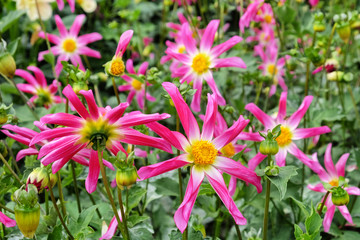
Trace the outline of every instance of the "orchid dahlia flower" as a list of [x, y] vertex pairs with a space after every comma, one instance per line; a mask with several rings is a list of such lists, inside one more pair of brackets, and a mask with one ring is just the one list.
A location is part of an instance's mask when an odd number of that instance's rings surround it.
[[[342, 155], [335, 165], [334, 164], [331, 155], [331, 150], [332, 144], [330, 143], [327, 147], [324, 158], [324, 162], [326, 170], [322, 167], [318, 161], [317, 154], [313, 154], [313, 159], [316, 164], [311, 169], [318, 174], [321, 181], [329, 184], [334, 187], [339, 187], [339, 177], [345, 177], [345, 168], [346, 162], [349, 156], [349, 152]], [[325, 203], [325, 205], [327, 208], [324, 219], [323, 224], [325, 233], [329, 231], [331, 224], [336, 208], [338, 208], [340, 212], [349, 223], [353, 224], [352, 218], [346, 206], [347, 205], [340, 206], [333, 205], [330, 194]], [[318, 192], [326, 193], [327, 191], [324, 187], [322, 183], [320, 183], [314, 186], [309, 184], [308, 187], [311, 190]], [[360, 189], [357, 187], [345, 187], [344, 190], [346, 190], [349, 195], [360, 195]]]
[[0, 211], [0, 222], [4, 224], [6, 228], [7, 227], [12, 227], [16, 226], [16, 221], [8, 217]]
[[128, 107], [128, 103], [122, 103], [118, 106], [112, 109], [108, 107], [105, 109], [98, 108], [91, 90], [87, 91], [82, 90], [79, 92], [86, 100], [89, 112], [77, 96], [70, 85], [64, 88], [63, 93], [76, 110], [80, 117], [65, 113], [48, 114], [40, 119], [41, 123], [46, 124], [56, 124], [64, 127], [51, 129], [41, 132], [32, 139], [30, 146], [44, 140], [52, 140], [41, 147], [38, 158], [42, 158], [41, 162], [45, 165], [53, 163], [53, 172], [56, 172], [66, 164], [72, 157], [83, 149], [93, 147], [90, 153], [89, 174], [85, 183], [88, 193], [95, 191], [100, 170], [96, 143], [99, 136], [102, 140], [102, 145], [108, 149], [115, 155], [120, 151], [126, 152], [120, 142], [132, 144], [149, 146], [172, 152], [170, 145], [162, 139], [147, 136], [129, 127], [169, 118], [169, 114], [152, 114], [146, 115], [139, 112], [132, 112], [123, 116], [124, 111]]
[[[310, 128], [298, 128], [299, 123], [305, 114], [311, 103], [313, 98], [312, 96], [306, 96], [303, 102], [300, 106], [299, 109], [288, 118], [286, 112], [287, 92], [283, 92], [280, 97], [278, 114], [275, 119], [261, 111], [254, 103], [246, 104], [245, 109], [251, 112], [265, 127], [265, 132], [270, 129], [272, 129], [279, 124], [281, 124], [281, 132], [280, 136], [276, 138], [276, 140], [279, 146], [279, 151], [275, 156], [276, 162], [279, 167], [285, 166], [285, 162], [287, 154], [288, 153], [292, 154], [310, 168], [313, 164], [310, 158], [303, 153], [297, 146], [294, 141], [326, 133], [331, 132], [330, 128], [326, 126]], [[255, 169], [258, 164], [268, 156], [258, 153], [254, 158], [249, 161], [249, 169]], [[263, 139], [257, 132], [252, 139], [253, 140], [258, 136], [258, 141], [262, 141]]]
[[25, 70], [18, 69], [15, 71], [15, 75], [19, 76], [26, 80], [30, 84], [22, 84], [24, 83], [17, 84], [18, 89], [23, 92], [33, 94], [31, 95], [35, 95], [29, 99], [30, 102], [38, 104], [48, 108], [54, 104], [52, 103], [59, 103], [63, 102], [60, 96], [54, 96], [58, 89], [60, 83], [55, 79], [52, 84], [48, 87], [46, 79], [42, 71], [38, 68], [34, 66], [28, 66], [27, 69], [34, 72], [35, 78]]
[[183, 152], [181, 155], [166, 161], [140, 168], [138, 172], [139, 177], [143, 180], [187, 165], [191, 165], [191, 174], [183, 201], [175, 213], [174, 219], [177, 226], [182, 233], [185, 230], [201, 184], [205, 176], [219, 196], [235, 220], [236, 224], [245, 225], [247, 221], [240, 212], [231, 197], [225, 184], [222, 174], [224, 172], [241, 179], [256, 186], [258, 192], [262, 192], [262, 186], [259, 178], [256, 173], [243, 166], [242, 164], [224, 156], [220, 156], [219, 152], [237, 136], [245, 127], [250, 120], [245, 120], [241, 117], [228, 129], [218, 136], [214, 137], [215, 124], [217, 113], [217, 105], [216, 96], [208, 94], [208, 103], [204, 121], [203, 128], [201, 134], [197, 121], [175, 85], [168, 82], [161, 84], [169, 94], [174, 104], [187, 137], [179, 132], [175, 132], [156, 122], [145, 124], [176, 148]]
[[168, 49], [166, 53], [176, 59], [183, 65], [177, 69], [175, 73], [173, 73], [173, 77], [180, 77], [181, 84], [185, 82], [189, 83], [193, 81], [193, 88], [197, 90], [192, 100], [191, 107], [194, 111], [199, 112], [200, 110], [200, 103], [203, 79], [207, 82], [212, 91], [216, 95], [220, 105], [225, 105], [226, 103], [215, 83], [211, 69], [214, 68], [233, 67], [242, 68], [246, 68], [246, 65], [240, 57], [231, 57], [222, 59], [218, 57], [241, 41], [242, 41], [242, 38], [238, 36], [234, 36], [225, 42], [214, 47], [212, 47], [214, 40], [220, 21], [218, 20], [212, 20], [206, 28], [201, 38], [199, 50], [197, 47], [197, 43], [193, 36], [193, 33], [190, 28], [188, 23], [183, 24], [184, 29], [181, 31], [184, 35], [183, 42], [187, 53], [180, 53]]
[[[129, 76], [125, 74], [121, 76], [121, 77], [128, 83], [123, 85], [118, 87], [118, 88], [120, 92], [125, 91], [130, 91], [127, 98], [127, 103], [131, 104], [133, 97], [136, 96], [137, 102], [141, 110], [144, 106], [145, 84], [136, 79], [134, 79]], [[148, 62], [145, 62], [141, 64], [137, 74], [133, 66], [133, 62], [130, 58], [126, 63], [126, 67], [127, 71], [131, 74], [138, 75], [145, 75], [148, 67]], [[146, 95], [147, 100], [151, 101], [155, 101], [157, 99], [153, 97], [147, 92]], [[152, 84], [147, 83], [147, 86], [150, 86]]]
[[[54, 55], [59, 55], [55, 68], [56, 75], [59, 75], [62, 69], [61, 61], [66, 61], [70, 60], [74, 66], [79, 65], [79, 69], [85, 71], [80, 55], [85, 55], [91, 57], [97, 58], [101, 58], [101, 54], [97, 51], [93, 50], [86, 46], [88, 44], [102, 39], [102, 35], [96, 32], [78, 36], [79, 32], [85, 18], [85, 14], [81, 14], [76, 17], [72, 25], [68, 32], [59, 15], [55, 15], [55, 21], [59, 31], [60, 36], [55, 35], [47, 33], [47, 36], [50, 42], [56, 45], [56, 46], [51, 47], [51, 50]], [[42, 61], [44, 59], [44, 55], [49, 53], [49, 50], [39, 52], [38, 61]], [[38, 36], [45, 39], [45, 32], [40, 32]]]
[[239, 23], [239, 27], [242, 33], [244, 33], [244, 29], [245, 27], [249, 27], [251, 21], [255, 20], [258, 13], [259, 8], [264, 4], [264, 0], [253, 0], [247, 7], [247, 8], [244, 13], [241, 17]]

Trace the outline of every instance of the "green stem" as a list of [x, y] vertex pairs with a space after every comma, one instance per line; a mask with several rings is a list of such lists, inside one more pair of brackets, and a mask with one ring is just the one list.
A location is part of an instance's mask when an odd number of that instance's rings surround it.
[[104, 186], [106, 190], [107, 194], [109, 198], [110, 203], [115, 216], [118, 223], [118, 227], [122, 234], [125, 240], [127, 240], [127, 235], [125, 234], [125, 230], [123, 229], [123, 225], [121, 221], [120, 220], [114, 201], [109, 185], [107, 178], [105, 168], [102, 159], [102, 152], [100, 146], [100, 141], [102, 140], [98, 140], [97, 143], [98, 158], [100, 166], [100, 168], [103, 180]]
[[7, 167], [10, 172], [15, 178], [19, 183], [21, 185], [23, 185], [22, 181], [20, 179], [17, 174], [13, 171], [11, 167], [5, 159], [1, 153], [0, 152], [0, 157], [5, 166]]
[[77, 185], [77, 182], [75, 169], [75, 165], [74, 161], [71, 161], [71, 168], [72, 174], [74, 185], [75, 192], [76, 196], [78, 212], [81, 213], [81, 205], [80, 201], [79, 192]]
[[[124, 226], [126, 237], [125, 239], [130, 239], [130, 238], [128, 230], [127, 221], [127, 217], [124, 210], [122, 198], [122, 191], [118, 186], [118, 198], [120, 207], [120, 211], [122, 219], [123, 224]], [[128, 211], [128, 209], [125, 210]]]
[[234, 219], [235, 224], [235, 228], [237, 233], [238, 239], [238, 240], [242, 240], [242, 237], [240, 229], [238, 225], [236, 223]]
[[99, 84], [94, 84], [95, 97], [97, 102], [98, 106], [102, 108], [103, 106], [101, 99], [99, 90], [98, 85]]
[[60, 220], [60, 221], [64, 228], [70, 239], [73, 240], [74, 238], [69, 230], [66, 225], [57, 205], [56, 202], [52, 189], [51, 185], [50, 183], [49, 188], [50, 196], [53, 203], [53, 205]]
[[5, 140], [2, 140], [2, 141], [7, 149], [12, 159], [12, 163], [14, 166], [15, 170], [18, 175], [21, 174], [20, 170], [17, 164], [16, 159], [11, 148], [8, 145]]
[[319, 211], [318, 209], [318, 213], [321, 217], [323, 209], [323, 208], [325, 205], [327, 199], [330, 193], [328, 190], [327, 193], [326, 193], [324, 198], [322, 202]]
[[348, 83], [347, 88], [349, 93], [351, 97], [352, 103], [354, 107], [355, 112], [357, 121], [358, 121], [359, 124], [360, 122], [360, 116], [359, 111], [358, 111], [356, 102], [352, 89]]
[[125, 214], [127, 215], [129, 212], [129, 190], [127, 186], [126, 189], [126, 201], [125, 205], [126, 207]]
[[61, 205], [62, 211], [64, 218], [66, 215], [66, 207], [64, 201], [64, 197], [62, 189], [62, 185], [61, 178], [59, 170], [56, 174], [57, 174], [58, 180], [57, 182], [58, 186], [59, 197]]
[[[93, 205], [96, 205], [96, 203], [92, 195], [88, 193], [87, 193]], [[97, 214], [100, 220], [101, 218], [102, 220], [102, 217], [99, 210], [98, 209], [97, 207], [96, 210]]]
[[49, 215], [49, 206], [48, 199], [49, 195], [48, 197], [48, 191], [44, 191], [45, 195], [45, 207], [46, 215]]
[[117, 87], [115, 81], [114, 77], [112, 75], [112, 81], [113, 87], [117, 100], [118, 104], [122, 103], [120, 101], [120, 100]]
[[2, 204], [0, 202], [0, 210], [2, 208], [3, 209], [13, 214], [14, 214], [14, 211], [8, 208]]
[[[263, 230], [263, 240], [265, 240], [267, 239], [268, 225], [269, 207], [270, 197], [270, 188], [271, 186], [270, 181], [267, 176], [266, 179], [266, 193], [265, 206], [264, 213]], [[268, 157], [268, 165], [270, 165], [272, 161], [271, 156], [270, 154]]]

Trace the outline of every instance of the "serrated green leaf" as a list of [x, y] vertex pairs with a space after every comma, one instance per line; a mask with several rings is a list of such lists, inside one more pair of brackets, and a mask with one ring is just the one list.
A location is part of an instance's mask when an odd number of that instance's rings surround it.
[[62, 230], [62, 225], [59, 225], [55, 227], [52, 233], [49, 234], [47, 240], [56, 240], [63, 239]]
[[297, 168], [293, 166], [286, 166], [280, 168], [279, 175], [270, 177], [268, 175], [267, 178], [278, 188], [280, 195], [280, 199], [281, 201], [284, 197], [286, 192], [287, 187], [287, 183], [290, 179], [293, 176], [297, 175]]
[[215, 194], [215, 192], [213, 188], [210, 184], [201, 184], [200, 190], [199, 191], [198, 196], [203, 195], [208, 195]]
[[309, 206], [308, 208], [306, 205], [292, 197], [290, 197], [298, 206], [307, 218], [309, 216], [310, 212]]
[[172, 230], [170, 234], [169, 235], [169, 240], [180, 240], [182, 239], [182, 235], [180, 231], [178, 230]]
[[155, 188], [156, 186], [156, 193], [166, 196], [178, 196], [179, 194], [179, 183], [174, 180], [170, 178], [166, 177], [167, 178], [163, 178], [156, 180], [154, 183]]

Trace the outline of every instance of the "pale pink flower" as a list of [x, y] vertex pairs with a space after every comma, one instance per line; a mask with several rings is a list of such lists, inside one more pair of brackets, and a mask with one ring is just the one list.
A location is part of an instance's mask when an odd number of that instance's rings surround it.
[[[345, 177], [345, 168], [349, 153], [346, 153], [342, 155], [335, 165], [334, 164], [331, 156], [331, 152], [332, 144], [330, 143], [327, 147], [324, 158], [324, 162], [326, 170], [321, 166], [318, 160], [316, 152], [312, 155], [314, 163], [310, 168], [319, 175], [320, 180], [329, 184], [334, 187], [339, 187], [339, 177]], [[346, 205], [341, 206], [337, 206], [333, 204], [331, 198], [331, 193], [327, 199], [325, 203], [327, 210], [324, 217], [323, 224], [325, 233], [329, 231], [331, 224], [336, 208], [338, 208], [340, 212], [349, 223], [353, 224], [352, 218], [346, 206]], [[327, 192], [322, 183], [314, 185], [309, 184], [308, 188], [313, 191], [325, 193]], [[349, 195], [360, 195], [360, 189], [357, 187], [345, 187], [344, 190], [346, 190]]]
[[[59, 31], [60, 36], [55, 36], [57, 35], [47, 33], [47, 36], [50, 42], [56, 45], [50, 48], [52, 52], [56, 57], [58, 54], [57, 62], [55, 67], [55, 71], [58, 76], [63, 68], [61, 62], [70, 60], [75, 67], [79, 65], [79, 69], [85, 71], [80, 55], [85, 55], [91, 57], [97, 58], [101, 58], [101, 54], [97, 51], [93, 50], [86, 46], [88, 44], [102, 39], [102, 35], [96, 32], [78, 36], [79, 32], [85, 18], [85, 14], [81, 14], [76, 17], [69, 31], [66, 28], [61, 19], [58, 15], [55, 15], [55, 21]], [[42, 61], [44, 59], [44, 55], [49, 53], [49, 50], [39, 52], [38, 61]], [[45, 38], [44, 32], [40, 32], [38, 37]]]
[[[72, 14], [75, 10], [75, 0], [67, 0], [68, 3], [70, 7]], [[63, 10], [64, 6], [64, 0], [56, 0], [58, 5], [58, 8], [60, 11]]]
[[[139, 106], [142, 110], [144, 106], [145, 84], [136, 79], [134, 79], [129, 76], [125, 74], [120, 76], [128, 83], [118, 87], [119, 91], [121, 92], [125, 91], [129, 91], [128, 98], [127, 96], [127, 101], [130, 105], [134, 96], [136, 97]], [[138, 76], [141, 75], [145, 75], [148, 67], [148, 62], [145, 62], [141, 64], [137, 74], [133, 66], [133, 62], [130, 58], [126, 63], [126, 68], [128, 72], [128, 73], [133, 74]], [[154, 101], [157, 99], [156, 98], [152, 96], [147, 92], [146, 95], [146, 99], [149, 101]], [[147, 86], [151, 86], [151, 84], [147, 83]]]
[[238, 36], [234, 36], [225, 42], [214, 47], [212, 47], [214, 40], [220, 21], [218, 20], [212, 20], [206, 28], [201, 38], [200, 44], [200, 48], [197, 48], [197, 44], [187, 23], [183, 24], [184, 29], [182, 31], [186, 53], [180, 53], [170, 50], [165, 52], [168, 54], [183, 64], [183, 65], [176, 70], [172, 75], [174, 77], [180, 77], [180, 83], [188, 82], [187, 83], [193, 82], [193, 88], [197, 90], [193, 97], [191, 108], [196, 112], [200, 111], [200, 104], [203, 80], [205, 80], [208, 84], [213, 93], [217, 96], [217, 100], [220, 105], [225, 105], [226, 103], [215, 83], [211, 69], [216, 68], [228, 67], [247, 68], [244, 62], [240, 57], [219, 58], [220, 55], [231, 48], [242, 40], [242, 38]]
[[[245, 109], [251, 112], [265, 127], [265, 133], [281, 123], [281, 135], [275, 139], [277, 140], [279, 147], [279, 151], [275, 156], [276, 164], [281, 167], [285, 165], [286, 156], [289, 153], [296, 157], [306, 165], [311, 168], [313, 161], [298, 148], [294, 141], [306, 138], [314, 137], [314, 136], [331, 132], [330, 128], [326, 126], [310, 128], [298, 128], [300, 122], [312, 102], [313, 96], [306, 96], [304, 100], [296, 112], [294, 112], [288, 119], [286, 116], [287, 92], [282, 92], [279, 103], [279, 109], [276, 117], [274, 118], [266, 114], [253, 103], [250, 103], [245, 106]], [[255, 169], [258, 164], [268, 156], [258, 153], [254, 158], [250, 160], [248, 164], [250, 169]], [[257, 133], [253, 134], [249, 134], [254, 136], [248, 136], [253, 142], [258, 137], [257, 141], [261, 141], [265, 140]]]
[[8, 217], [3, 213], [0, 210], [0, 222], [4, 224], [6, 228], [7, 227], [12, 227], [16, 226], [16, 221]]
[[35, 78], [31, 74], [24, 70], [18, 69], [15, 71], [15, 75], [19, 76], [26, 80], [29, 84], [20, 83], [16, 85], [20, 91], [34, 95], [28, 100], [33, 103], [38, 103], [46, 108], [50, 107], [55, 103], [59, 103], [64, 102], [60, 96], [54, 96], [58, 90], [58, 86], [61, 84], [57, 80], [53, 80], [52, 84], [48, 86], [46, 79], [42, 71], [38, 68], [34, 66], [30, 66], [26, 68], [31, 71], [35, 73]]
[[[103, 136], [104, 143], [106, 148], [115, 155], [120, 151], [126, 152], [120, 142], [155, 147], [171, 153], [172, 151], [170, 146], [165, 140], [145, 135], [129, 127], [169, 118], [169, 114], [150, 114], [146, 115], [139, 112], [132, 112], [122, 116], [125, 110], [128, 106], [128, 103], [122, 103], [118, 106], [112, 109], [108, 107], [104, 109], [98, 108], [91, 90], [87, 91], [82, 90], [79, 92], [86, 100], [89, 112], [69, 85], [64, 88], [63, 93], [76, 110], [80, 117], [71, 114], [63, 113], [48, 114], [40, 119], [41, 123], [46, 124], [54, 124], [66, 127], [56, 128], [44, 131], [35, 136], [30, 143], [31, 146], [44, 140], [52, 140], [41, 147], [38, 157], [44, 166], [53, 163], [52, 168], [53, 172], [57, 172], [76, 154], [83, 149], [90, 148], [93, 146], [94, 142], [93, 138], [97, 136]], [[100, 168], [97, 151], [93, 150], [92, 148], [90, 152], [89, 173], [85, 183], [86, 189], [90, 193], [96, 190], [97, 182], [99, 176]]]
[[162, 162], [140, 168], [138, 172], [139, 176], [142, 180], [156, 176], [169, 171], [183, 167], [187, 165], [191, 166], [191, 173], [189, 181], [183, 201], [175, 213], [174, 218], [176, 225], [182, 233], [185, 230], [201, 184], [205, 176], [219, 196], [227, 208], [237, 224], [243, 225], [247, 222], [236, 206], [229, 193], [222, 176], [222, 172], [232, 175], [256, 186], [258, 192], [262, 192], [262, 187], [260, 179], [254, 172], [245, 167], [240, 163], [219, 154], [222, 148], [234, 140], [234, 139], [245, 127], [250, 120], [244, 120], [242, 116], [228, 129], [218, 136], [214, 137], [215, 126], [218, 104], [217, 106], [216, 95], [212, 95], [208, 94], [208, 103], [201, 134], [197, 121], [175, 85], [168, 82], [161, 84], [169, 94], [174, 104], [187, 137], [179, 132], [172, 131], [159, 123], [153, 122], [146, 125], [176, 148], [182, 152], [179, 156]]

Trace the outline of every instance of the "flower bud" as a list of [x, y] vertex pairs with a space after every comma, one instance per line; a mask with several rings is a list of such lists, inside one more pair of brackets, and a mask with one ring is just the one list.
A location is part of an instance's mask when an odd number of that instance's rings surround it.
[[49, 176], [49, 184], [51, 187], [52, 188], [54, 187], [58, 180], [58, 176], [55, 174], [50, 173]]
[[261, 154], [266, 155], [274, 155], [278, 153], [279, 149], [279, 147], [277, 141], [275, 140], [265, 139], [267, 140], [262, 141], [259, 149]]
[[137, 170], [135, 166], [128, 166], [126, 167], [122, 167], [117, 170], [116, 176], [116, 180], [117, 186], [121, 189], [123, 189], [124, 186], [129, 187], [130, 187], [135, 183], [138, 178]]
[[98, 72], [100, 73], [97, 73], [98, 78], [99, 76], [100, 81], [105, 82], [106, 82], [108, 78], [106, 74], [102, 72]]
[[298, 65], [298, 63], [296, 59], [292, 58], [288, 60], [287, 59], [286, 67], [287, 67], [289, 71], [293, 71], [296, 70], [296, 69]]
[[[327, 211], [327, 207], [324, 203], [324, 205], [322, 209], [322, 213], [320, 214], [325, 214]], [[319, 212], [321, 208], [322, 204], [321, 201], [317, 206], [317, 212]]]
[[268, 176], [278, 176], [280, 171], [280, 167], [276, 165], [271, 165], [273, 166], [267, 166], [264, 171], [266, 172], [264, 173]]
[[27, 185], [32, 184], [37, 188], [38, 192], [41, 192], [43, 189], [48, 187], [49, 181], [49, 176], [47, 170], [44, 168], [38, 167], [32, 171], [28, 177], [26, 184]]
[[334, 71], [332, 72], [327, 74], [327, 80], [332, 81], [341, 81], [344, 75], [344, 72], [340, 71]]
[[9, 78], [13, 78], [15, 73], [16, 68], [16, 64], [14, 59], [10, 53], [6, 52], [0, 55], [0, 73], [1, 73], [7, 77]]
[[106, 74], [113, 76], [120, 76], [124, 74], [125, 70], [125, 65], [122, 59], [123, 58], [115, 57], [110, 61], [108, 62], [103, 66], [105, 66], [105, 70]]
[[78, 82], [74, 82], [73, 86], [72, 84], [73, 89], [76, 94], [79, 94], [80, 90], [84, 90], [87, 91], [88, 89], [88, 83], [87, 85], [86, 81], [80, 81]]
[[350, 37], [351, 31], [350, 25], [347, 23], [345, 24], [344, 24], [337, 28], [337, 32], [342, 40], [346, 43], [348, 43]]
[[332, 201], [334, 205], [339, 206], [347, 205], [349, 201], [349, 195], [347, 191], [341, 187], [336, 187], [332, 189]]
[[32, 207], [29, 208], [24, 206], [18, 205], [16, 205], [14, 209], [15, 213], [15, 217], [17, 225], [20, 230], [26, 238], [33, 238], [37, 228], [39, 224], [40, 216], [40, 206], [37, 202], [36, 205]]
[[326, 28], [324, 23], [321, 21], [315, 21], [313, 26], [313, 30], [316, 32], [323, 32], [325, 29]]

